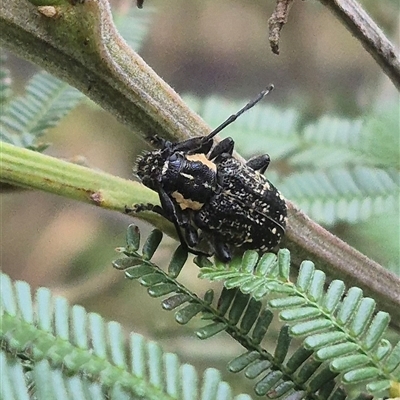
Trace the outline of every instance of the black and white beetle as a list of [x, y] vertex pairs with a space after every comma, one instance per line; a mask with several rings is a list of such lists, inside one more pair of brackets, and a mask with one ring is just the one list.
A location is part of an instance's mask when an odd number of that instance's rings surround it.
[[285, 231], [287, 208], [285, 201], [277, 189], [262, 175], [268, 167], [270, 160], [269, 155], [263, 155], [252, 158], [244, 164], [232, 157], [234, 141], [229, 137], [216, 144], [212, 150], [214, 136], [261, 100], [267, 94], [274, 88], [272, 84], [236, 113], [231, 116], [207, 136], [195, 137], [181, 142], [173, 143], [156, 136], [152, 140], [160, 149], [148, 152], [138, 158], [136, 172], [143, 184], [158, 193], [162, 207], [149, 204], [138, 204], [132, 209], [127, 209], [128, 213], [149, 210], [159, 213], [174, 224], [181, 242], [193, 254], [205, 254], [197, 248], [205, 240], [219, 259], [225, 262], [231, 259], [233, 248], [252, 249], [263, 251], [272, 250], [278, 245]]

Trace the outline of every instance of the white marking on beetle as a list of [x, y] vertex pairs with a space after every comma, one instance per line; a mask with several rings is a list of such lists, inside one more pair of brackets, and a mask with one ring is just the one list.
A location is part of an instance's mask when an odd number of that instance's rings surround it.
[[179, 174], [186, 178], [190, 180], [193, 180], [194, 178], [192, 175], [180, 172], [182, 173]]
[[163, 176], [167, 171], [169, 167], [169, 162], [170, 161], [166, 160], [163, 166], [162, 171]]
[[263, 187], [263, 190], [266, 191], [270, 190], [270, 185], [268, 181], [266, 181]]

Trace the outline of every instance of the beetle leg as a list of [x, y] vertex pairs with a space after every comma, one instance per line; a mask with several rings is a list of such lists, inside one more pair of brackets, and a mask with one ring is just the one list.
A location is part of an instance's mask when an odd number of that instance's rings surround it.
[[132, 207], [125, 206], [125, 213], [130, 214], [141, 213], [139, 212], [149, 211], [154, 212], [166, 218], [165, 214], [163, 210], [159, 205], [155, 205], [150, 203], [140, 203], [136, 204]]
[[234, 142], [232, 138], [229, 137], [224, 139], [216, 145], [209, 155], [209, 159], [211, 160], [215, 158], [224, 153], [226, 153], [230, 155], [232, 155], [234, 147]]
[[180, 142], [173, 144], [173, 151], [182, 151], [188, 154], [200, 154], [198, 153], [207, 154], [210, 150], [213, 143], [212, 139], [205, 140], [205, 137], [201, 136], [202, 137], [196, 137]]
[[[189, 222], [186, 216], [180, 215], [181, 218], [177, 218], [177, 224], [174, 223], [175, 227], [181, 243], [188, 251], [195, 255], [199, 255], [209, 257], [213, 255], [202, 251], [193, 249], [199, 242], [198, 234], [196, 230]], [[162, 207], [148, 203], [146, 204], [142, 203], [140, 203], [131, 208], [126, 206], [124, 211], [128, 214], [134, 214], [140, 212], [147, 211], [151, 211], [156, 213], [173, 222], [172, 218], [168, 218]], [[181, 234], [181, 227], [185, 232], [185, 239]], [[178, 210], [178, 215], [180, 214]]]
[[[132, 207], [125, 206], [125, 213], [132, 215], [133, 214], [145, 211], [152, 211], [171, 221], [174, 225], [182, 246], [186, 248], [190, 252], [195, 255], [210, 257], [213, 255], [200, 250], [193, 249], [193, 247], [197, 246], [199, 242], [199, 237], [196, 229], [191, 224], [187, 215], [182, 214], [180, 210], [178, 209], [164, 190], [159, 190], [159, 196], [162, 207], [149, 203], [140, 203], [136, 204]], [[182, 229], [185, 233], [185, 236], [182, 235]]]
[[[190, 252], [195, 255], [200, 255], [208, 257], [213, 255], [203, 251], [192, 249], [199, 243], [199, 239], [197, 231], [191, 224], [187, 216], [182, 214], [179, 209], [176, 208], [174, 204], [165, 191], [160, 190], [159, 197], [164, 209], [158, 205], [147, 203], [146, 204], [142, 203], [136, 204], [132, 207], [125, 206], [125, 212], [128, 214], [133, 214], [145, 211], [151, 211], [156, 213], [171, 221], [174, 225], [182, 246], [183, 246]], [[182, 234], [182, 228], [185, 233], [185, 238]]]
[[270, 158], [268, 154], [263, 154], [265, 155], [257, 156], [253, 157], [247, 161], [246, 165], [256, 171], [258, 171], [262, 174], [265, 172], [270, 162]]
[[213, 140], [212, 139], [204, 140], [202, 137], [202, 140], [200, 144], [197, 148], [193, 148], [193, 149], [187, 151], [187, 154], [206, 154], [210, 151], [213, 144]]
[[[164, 190], [159, 188], [158, 192], [164, 213], [165, 218], [173, 222], [180, 241], [183, 246], [189, 250], [193, 254], [198, 255], [202, 255], [211, 256], [204, 252], [192, 249], [198, 244], [199, 240], [198, 234], [196, 229], [192, 225], [187, 215], [182, 214], [181, 210], [174, 204], [172, 200]], [[185, 233], [185, 238], [182, 233], [183, 229]]]
[[188, 225], [184, 225], [183, 227], [185, 231], [185, 235], [186, 241], [188, 245], [190, 248], [194, 247], [198, 244], [199, 240], [197, 230], [190, 224], [186, 224]]
[[183, 220], [182, 215], [177, 209], [171, 198], [168, 195], [163, 189], [159, 188], [158, 192], [165, 218], [166, 218], [174, 224], [177, 234], [181, 243], [184, 247], [188, 248], [188, 244], [182, 234], [181, 227], [185, 227], [185, 223]]
[[155, 146], [156, 147], [160, 148], [164, 148], [166, 144], [167, 141], [166, 140], [162, 138], [157, 135], [155, 135], [148, 138], [151, 144]]
[[[197, 231], [190, 225], [188, 220], [182, 216], [171, 201], [172, 204], [170, 204], [165, 208], [169, 211], [165, 212], [163, 208], [157, 205], [154, 205], [150, 203], [140, 203], [135, 205], [131, 208], [125, 206], [125, 212], [128, 214], [133, 214], [145, 211], [149, 211], [154, 212], [169, 220], [174, 223], [177, 232], [181, 243], [185, 245], [185, 247], [192, 246], [196, 246], [198, 242], [198, 238]], [[182, 236], [180, 227], [185, 230], [185, 241]], [[161, 201], [161, 195], [160, 198]]]
[[177, 207], [176, 211], [178, 218], [177, 222], [180, 227], [184, 230], [185, 234], [186, 243], [188, 244], [189, 248], [194, 247], [199, 243], [199, 239], [197, 231], [192, 224], [187, 214], [183, 214]]
[[200, 250], [196, 250], [186, 245], [187, 250], [194, 255], [198, 256], [202, 256], [209, 257], [213, 256], [213, 253], [208, 253], [204, 251]]
[[215, 250], [216, 255], [218, 259], [219, 259], [223, 262], [229, 262], [231, 259], [232, 258], [230, 249], [229, 249], [228, 245], [222, 242], [219, 242], [217, 239], [214, 244]]

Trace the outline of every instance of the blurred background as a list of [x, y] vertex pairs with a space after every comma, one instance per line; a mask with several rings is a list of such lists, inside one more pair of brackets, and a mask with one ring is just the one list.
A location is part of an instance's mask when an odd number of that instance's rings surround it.
[[[324, 114], [343, 118], [358, 118], [374, 110], [395, 106], [398, 111], [398, 93], [372, 58], [333, 15], [317, 1], [295, 1], [288, 22], [282, 31], [279, 56], [272, 54], [268, 41], [268, 20], [276, 3], [272, 1], [207, 0], [189, 1], [181, 0], [146, 0], [143, 10], [134, 9], [133, 14], [149, 13], [148, 32], [139, 51], [146, 62], [180, 94], [201, 99], [217, 96], [226, 100], [227, 114], [218, 116], [220, 122], [269, 83], [274, 83], [276, 90], [265, 101], [282, 110], [293, 109], [301, 115], [303, 121], [313, 121]], [[27, 280], [33, 287], [45, 286], [68, 298], [71, 304], [80, 304], [108, 319], [119, 321], [127, 331], [135, 331], [160, 342], [165, 350], [176, 352], [182, 360], [197, 365], [200, 370], [209, 366], [220, 368], [225, 377], [237, 390], [252, 393], [250, 381], [240, 380], [226, 371], [226, 363], [242, 350], [227, 335], [221, 334], [207, 342], [207, 349], [193, 334], [197, 321], [181, 328], [174, 320], [172, 314], [162, 310], [158, 300], [152, 300], [138, 283], [126, 280], [122, 273], [113, 269], [110, 262], [119, 257], [114, 248], [125, 244], [125, 231], [132, 218], [45, 193], [26, 191], [1, 195], [1, 262], [3, 271], [15, 279]], [[128, 179], [132, 178], [132, 166], [145, 144], [107, 113], [89, 102], [84, 102], [42, 139], [52, 144], [45, 152], [59, 158], [84, 157], [90, 166]], [[398, 247], [391, 248], [390, 258], [382, 249], [385, 232], [389, 232], [392, 243], [399, 243], [399, 209], [352, 224], [341, 222], [328, 228], [371, 258], [393, 267], [399, 259]], [[397, 0], [366, 0], [361, 3], [394, 44], [398, 46], [400, 27]], [[27, 80], [38, 71], [36, 67], [9, 54], [7, 65], [11, 70], [16, 93], [22, 93]], [[201, 295], [211, 285], [197, 279], [198, 268], [189, 264], [183, 271], [181, 281]], [[157, 256], [161, 266], [176, 247], [177, 243], [166, 237]], [[116, 13], [122, 14], [135, 5], [127, 2], [115, 2], [111, 5]], [[270, 153], [266, 140], [254, 144], [256, 150]], [[139, 222], [143, 237], [152, 227]]]

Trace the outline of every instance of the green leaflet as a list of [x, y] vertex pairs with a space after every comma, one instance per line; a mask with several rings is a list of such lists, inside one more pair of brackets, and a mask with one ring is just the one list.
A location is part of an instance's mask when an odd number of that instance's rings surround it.
[[[179, 268], [165, 272], [137, 252], [122, 250], [130, 260], [136, 256], [146, 267], [139, 262], [126, 270], [127, 276], [137, 279], [143, 285], [147, 286], [152, 296], [168, 295], [163, 301], [163, 308], [175, 311], [175, 320], [181, 324], [187, 324], [196, 316], [200, 316], [208, 322], [196, 331], [198, 337], [204, 340], [224, 330], [246, 348], [245, 352], [234, 359], [228, 366], [232, 372], [244, 371], [244, 375], [254, 380], [255, 394], [266, 396], [279, 393], [281, 399], [303, 395], [313, 398], [327, 398], [333, 393], [341, 398], [345, 393], [345, 389], [337, 386], [338, 382], [348, 385], [355, 385], [365, 381], [364, 387], [371, 391], [388, 389], [391, 380], [396, 380], [393, 366], [400, 363], [400, 357], [384, 337], [389, 321], [389, 315], [384, 312], [375, 313], [375, 302], [369, 298], [364, 298], [361, 289], [354, 287], [346, 291], [343, 281], [334, 280], [325, 291], [325, 274], [308, 261], [303, 261], [296, 281], [291, 280], [289, 252], [284, 249], [279, 251], [278, 255], [270, 254], [259, 255], [253, 251], [244, 252], [243, 257], [237, 257], [229, 264], [206, 262], [201, 256], [194, 259], [201, 267], [199, 276], [204, 279], [224, 282], [224, 288], [214, 308], [212, 291], [207, 291], [203, 299], [187, 289], [177, 281], [183, 266], [182, 260], [186, 260], [183, 247], [179, 247], [170, 263], [178, 262]], [[273, 352], [267, 349], [261, 344], [268, 334], [273, 318], [272, 310], [278, 310], [281, 320], [286, 321], [287, 325], [282, 325]], [[303, 344], [292, 342], [292, 337], [302, 337]], [[267, 304], [259, 302], [267, 297]], [[129, 232], [137, 231], [131, 226]], [[148, 240], [152, 241], [152, 233]]]
[[201, 378], [192, 365], [181, 363], [175, 354], [165, 353], [157, 343], [148, 341], [138, 334], [132, 333], [127, 336], [120, 324], [116, 322], [106, 322], [99, 314], [89, 313], [81, 306], [69, 306], [64, 298], [53, 296], [48, 288], [40, 288], [32, 294], [28, 283], [19, 281], [13, 282], [6, 274], [0, 274], [1, 294], [1, 339], [3, 347], [0, 353], [0, 366], [2, 373], [0, 389], [0, 399], [31, 399], [33, 395], [38, 400], [68, 399], [75, 398], [85, 400], [128, 400], [134, 398], [161, 400], [172, 400], [189, 398], [211, 400], [252, 400], [248, 395], [233, 396], [232, 390], [227, 383], [223, 382], [219, 371], [212, 368], [207, 369]]

